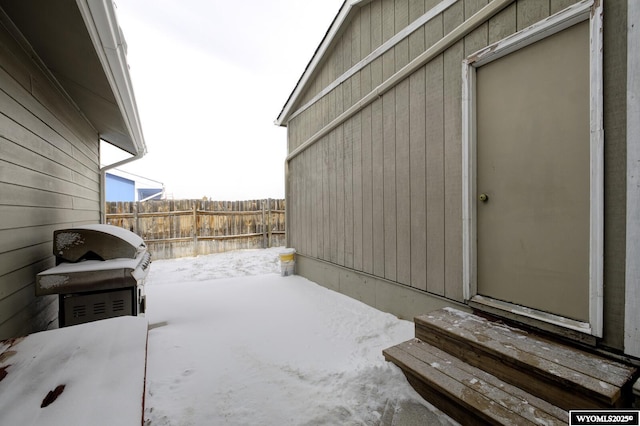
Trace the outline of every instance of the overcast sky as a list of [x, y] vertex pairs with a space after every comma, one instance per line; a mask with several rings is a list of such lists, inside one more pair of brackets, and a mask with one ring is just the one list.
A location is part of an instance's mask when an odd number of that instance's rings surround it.
[[[210, 197], [217, 200], [236, 200], [284, 197], [284, 161], [286, 154], [286, 129], [273, 124], [283, 106], [342, 4], [344, 0], [248, 0], [233, 2], [218, 0], [116, 0], [117, 15], [128, 46], [128, 62], [148, 152], [144, 158], [121, 168], [127, 171], [164, 183], [168, 195], [177, 199]], [[117, 158], [110, 150], [103, 150], [103, 162], [114, 162]]]

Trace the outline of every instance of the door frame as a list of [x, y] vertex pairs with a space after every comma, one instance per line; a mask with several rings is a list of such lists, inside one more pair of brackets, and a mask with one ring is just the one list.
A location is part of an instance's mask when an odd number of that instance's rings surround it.
[[[500, 311], [505, 311], [523, 317], [597, 337], [602, 337], [603, 321], [604, 173], [603, 93], [602, 84], [602, 1], [586, 0], [575, 4], [510, 36], [476, 52], [465, 59], [462, 64], [462, 158], [463, 266], [463, 294], [465, 301]], [[590, 22], [590, 221], [589, 276], [589, 323], [582, 322], [477, 295], [477, 228], [476, 177], [477, 169], [476, 146], [477, 142], [476, 127], [476, 68], [502, 57], [586, 20]]]

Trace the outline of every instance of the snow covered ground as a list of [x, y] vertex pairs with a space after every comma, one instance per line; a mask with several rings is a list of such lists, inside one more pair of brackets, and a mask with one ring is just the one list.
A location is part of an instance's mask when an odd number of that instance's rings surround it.
[[81, 425], [104, 426], [140, 424], [142, 399], [144, 386], [147, 327], [147, 319], [140, 317], [123, 316], [115, 318], [46, 331], [0, 342], [0, 425], [41, 426], [60, 426]]
[[[242, 251], [175, 260], [154, 261], [146, 284], [149, 328], [145, 426], [177, 425], [358, 425], [455, 424], [449, 418], [422, 400], [409, 385], [399, 369], [384, 360], [381, 350], [414, 337], [413, 324], [377, 310], [298, 276], [281, 277], [278, 256], [280, 249]], [[402, 416], [401, 411], [410, 408], [414, 416]]]

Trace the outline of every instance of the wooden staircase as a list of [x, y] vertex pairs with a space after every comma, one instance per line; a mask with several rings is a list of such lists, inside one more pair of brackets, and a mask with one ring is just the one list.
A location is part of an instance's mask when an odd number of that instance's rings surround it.
[[416, 338], [384, 350], [385, 359], [399, 366], [412, 386], [427, 400], [458, 421], [464, 424], [524, 425], [528, 424], [551, 425], [568, 423], [568, 410], [629, 407], [631, 403], [633, 379], [638, 375], [635, 368], [583, 350], [451, 308], [446, 308], [415, 318]]

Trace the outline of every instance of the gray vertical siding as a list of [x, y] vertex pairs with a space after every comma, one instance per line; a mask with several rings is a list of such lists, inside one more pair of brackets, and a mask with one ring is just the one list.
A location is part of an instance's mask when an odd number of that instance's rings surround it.
[[35, 297], [34, 284], [37, 273], [54, 265], [52, 250], [52, 234], [55, 229], [83, 223], [97, 223], [99, 219], [99, 138], [87, 123], [56, 89], [21, 49], [4, 29], [0, 27], [0, 339], [22, 335], [45, 328], [57, 319], [57, 299], [53, 297]]
[[[289, 230], [292, 244], [303, 244], [297, 250], [304, 256], [337, 265], [457, 302], [462, 301], [462, 112], [462, 82], [461, 63], [466, 56], [576, 2], [572, 0], [517, 0], [355, 114], [305, 151], [311, 158], [300, 155], [291, 160], [296, 176], [290, 176], [291, 215], [297, 216], [297, 209], [310, 211]], [[621, 348], [623, 311], [614, 300], [624, 300], [624, 256], [612, 256], [624, 252], [624, 181], [624, 77], [624, 27], [612, 29], [614, 22], [624, 24], [624, 2], [606, 2], [605, 7], [605, 87], [606, 183], [607, 198], [605, 286], [607, 293], [605, 304], [606, 330], [605, 343]], [[300, 146], [339, 115], [487, 4], [489, 0], [461, 0], [401, 41], [302, 112], [295, 113], [287, 125], [297, 130], [288, 134], [290, 151]], [[307, 103], [342, 74], [423, 14], [439, 4], [438, 0], [373, 0], [354, 10], [308, 87], [307, 91], [293, 111]], [[306, 245], [299, 238], [305, 231], [312, 235]], [[367, 286], [366, 279], [359, 283], [361, 292]], [[306, 184], [294, 184], [300, 179]]]
[[[460, 40], [444, 52], [443, 57], [443, 104], [444, 170], [444, 200], [438, 200], [436, 205], [444, 203], [444, 296], [451, 299], [462, 300], [462, 241], [461, 216], [462, 185], [461, 162], [462, 110], [461, 94], [462, 90], [461, 69], [461, 64], [464, 57], [464, 48], [465, 40]], [[443, 13], [443, 28], [446, 35], [456, 27], [464, 22], [464, 2], [460, 1]]]
[[620, 349], [624, 346], [625, 291], [626, 227], [626, 178], [627, 170], [626, 149], [627, 110], [626, 106], [627, 68], [626, 56], [627, 44], [626, 24], [627, 20], [627, 2], [614, 2], [604, 2], [604, 82], [604, 121], [605, 192], [604, 292], [604, 343], [612, 347]]

